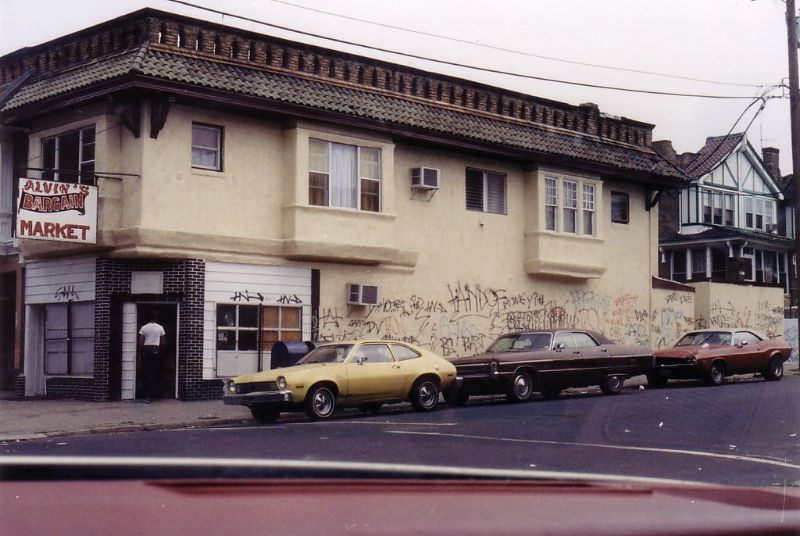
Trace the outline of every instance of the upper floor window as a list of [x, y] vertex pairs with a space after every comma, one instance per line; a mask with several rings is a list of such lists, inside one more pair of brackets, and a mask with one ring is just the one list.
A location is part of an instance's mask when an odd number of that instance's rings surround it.
[[773, 200], [762, 197], [748, 196], [743, 198], [744, 217], [744, 226], [751, 229], [759, 230], [768, 232], [773, 230], [775, 219], [774, 215], [775, 205]]
[[64, 182], [86, 184], [94, 184], [95, 160], [95, 127], [91, 126], [42, 139], [41, 145], [42, 167], [45, 171], [41, 174], [43, 179]]
[[708, 224], [734, 226], [734, 195], [730, 193], [719, 192], [710, 190], [702, 190], [703, 223]]
[[192, 167], [217, 171], [222, 171], [222, 151], [223, 131], [222, 127], [192, 123]]
[[368, 211], [379, 212], [381, 208], [381, 150], [377, 148], [365, 147], [330, 142], [311, 138], [309, 142], [309, 205], [358, 209]]
[[506, 175], [501, 173], [480, 170], [468, 168], [466, 171], [466, 209], [498, 214], [506, 214]]
[[622, 192], [615, 192], [611, 191], [611, 221], [615, 223], [620, 223], [629, 224], [629, 194]]
[[596, 235], [596, 186], [593, 182], [547, 177], [544, 181], [545, 229], [551, 231], [592, 236]]

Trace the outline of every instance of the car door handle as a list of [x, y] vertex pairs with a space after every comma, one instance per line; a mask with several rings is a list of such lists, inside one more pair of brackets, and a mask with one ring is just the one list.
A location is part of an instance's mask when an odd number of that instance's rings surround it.
[[574, 355], [578, 355], [582, 353], [579, 351], [573, 351], [573, 352]]
[[392, 368], [395, 369], [399, 369], [402, 368], [398, 365], [392, 365]]

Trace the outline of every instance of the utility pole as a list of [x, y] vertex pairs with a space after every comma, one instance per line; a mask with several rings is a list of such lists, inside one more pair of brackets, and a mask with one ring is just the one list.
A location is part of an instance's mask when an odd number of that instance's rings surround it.
[[[786, 15], [788, 50], [789, 70], [790, 109], [792, 158], [793, 162], [793, 172], [795, 215], [795, 256], [796, 262], [800, 263], [800, 210], [798, 210], [798, 196], [800, 192], [800, 90], [798, 86], [798, 51], [797, 28], [797, 14], [795, 6], [795, 0], [786, 0]], [[800, 342], [800, 278], [795, 277], [795, 288], [792, 302], [798, 312], [797, 316], [798, 330], [798, 338]]]

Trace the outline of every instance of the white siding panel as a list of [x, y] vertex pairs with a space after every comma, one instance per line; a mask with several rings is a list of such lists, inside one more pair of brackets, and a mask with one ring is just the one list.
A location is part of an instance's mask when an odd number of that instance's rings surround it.
[[35, 304], [52, 303], [60, 301], [95, 301], [95, 284], [96, 278], [95, 257], [78, 259], [35, 261], [26, 264], [25, 288], [25, 304]]
[[124, 400], [130, 400], [135, 398], [136, 351], [137, 347], [136, 337], [137, 313], [136, 304], [132, 303], [124, 303], [122, 310], [122, 374], [121, 397]]
[[[210, 379], [255, 370], [256, 365], [254, 357], [246, 353], [236, 356], [234, 352], [225, 352], [218, 364], [216, 357], [216, 305], [220, 303], [282, 304], [282, 298], [301, 301], [303, 312], [303, 340], [309, 340], [311, 335], [311, 270], [307, 268], [280, 266], [273, 266], [210, 262], [205, 266], [205, 291], [203, 349], [204, 354], [203, 369], [203, 379]], [[267, 352], [262, 355], [264, 367], [269, 365], [269, 356]], [[286, 305], [299, 305], [296, 303], [286, 303]]]

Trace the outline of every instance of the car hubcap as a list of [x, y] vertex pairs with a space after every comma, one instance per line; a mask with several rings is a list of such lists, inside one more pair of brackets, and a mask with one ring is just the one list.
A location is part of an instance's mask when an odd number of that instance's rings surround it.
[[609, 387], [612, 391], [615, 391], [619, 389], [620, 385], [620, 379], [617, 377], [614, 377], [610, 378], [608, 383]]
[[530, 391], [530, 386], [527, 378], [523, 375], [519, 375], [515, 378], [514, 385], [515, 393], [518, 398], [525, 398], [529, 395]]
[[723, 374], [721, 368], [717, 366], [715, 366], [712, 371], [712, 378], [716, 384], [717, 383], [720, 382], [722, 378]]
[[324, 416], [329, 414], [332, 410], [333, 400], [330, 392], [326, 390], [319, 390], [314, 394], [313, 404], [314, 410], [317, 415]]
[[781, 377], [783, 372], [783, 368], [781, 363], [775, 363], [773, 366], [773, 375], [776, 377]]
[[434, 386], [427, 382], [421, 385], [419, 389], [419, 399], [421, 404], [425, 407], [429, 407], [435, 403], [435, 399], [436, 391]]

